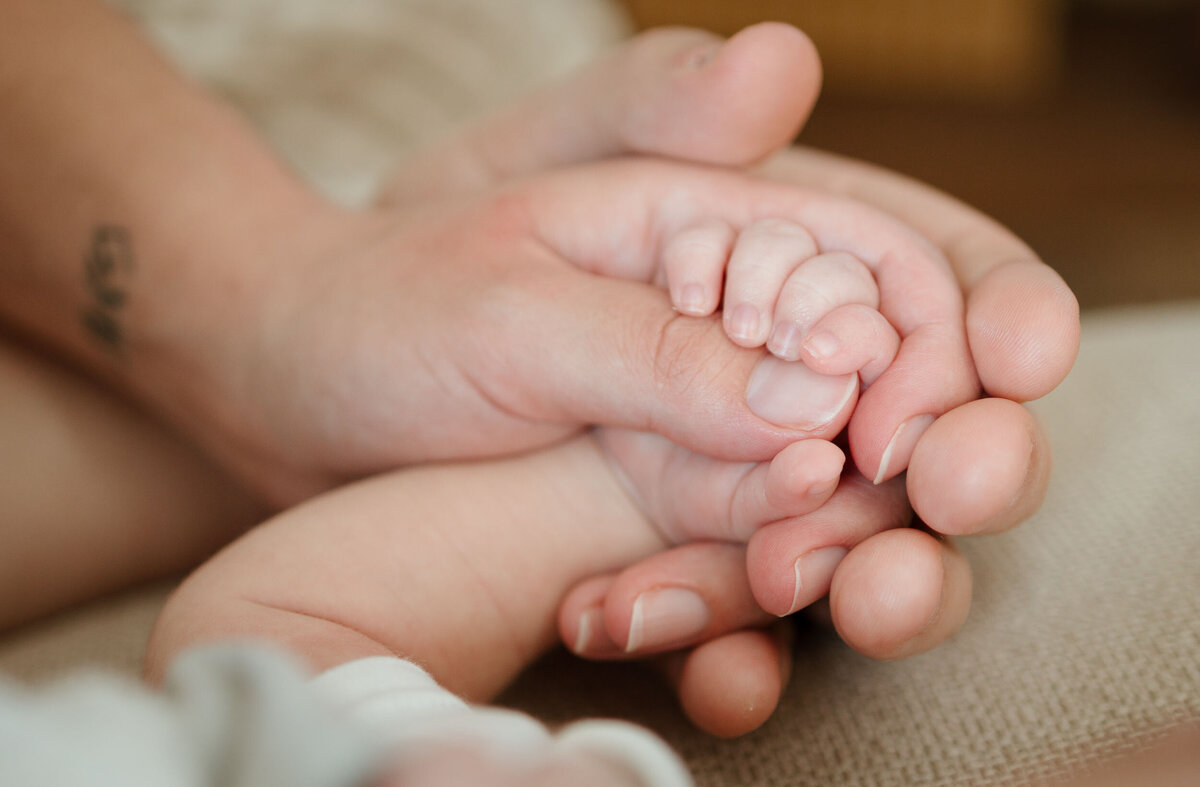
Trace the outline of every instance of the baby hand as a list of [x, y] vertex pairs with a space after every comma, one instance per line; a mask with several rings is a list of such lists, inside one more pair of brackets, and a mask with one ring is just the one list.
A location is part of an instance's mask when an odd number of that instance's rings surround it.
[[871, 269], [851, 253], [842, 251], [822, 252], [812, 234], [801, 225], [786, 219], [762, 219], [739, 231], [726, 222], [714, 219], [683, 229], [665, 242], [662, 266], [673, 304], [683, 314], [708, 317], [722, 300], [721, 285], [724, 277], [723, 326], [731, 341], [748, 349], [763, 346], [782, 361], [801, 361], [808, 367], [824, 375], [859, 375], [865, 388], [881, 375], [895, 357], [900, 345], [900, 337], [879, 311], [880, 293]]

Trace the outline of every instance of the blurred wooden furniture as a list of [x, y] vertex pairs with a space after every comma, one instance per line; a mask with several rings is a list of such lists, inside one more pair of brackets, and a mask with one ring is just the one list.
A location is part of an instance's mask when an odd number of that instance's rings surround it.
[[1062, 0], [752, 0], [737, 3], [724, 0], [626, 0], [635, 21], [642, 27], [675, 24], [698, 26], [727, 35], [760, 20], [788, 21], [806, 31], [817, 45], [825, 65], [827, 86], [838, 92], [868, 95], [923, 95], [987, 101], [1011, 100], [1045, 93], [1055, 82], [1063, 54]]

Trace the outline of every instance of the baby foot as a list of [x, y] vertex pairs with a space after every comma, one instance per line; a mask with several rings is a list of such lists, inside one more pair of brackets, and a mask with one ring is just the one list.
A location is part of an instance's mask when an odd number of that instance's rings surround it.
[[880, 293], [871, 269], [851, 253], [840, 251], [822, 252], [812, 234], [800, 224], [785, 219], [771, 218], [754, 222], [739, 232], [722, 220], [708, 219], [682, 229], [664, 241], [661, 270], [675, 307], [684, 314], [707, 317], [721, 305], [724, 329], [733, 342], [748, 349], [765, 345], [772, 354], [785, 361], [801, 361], [815, 371], [828, 376], [859, 373], [865, 388], [883, 373], [894, 359], [901, 343], [899, 335], [879, 311]]

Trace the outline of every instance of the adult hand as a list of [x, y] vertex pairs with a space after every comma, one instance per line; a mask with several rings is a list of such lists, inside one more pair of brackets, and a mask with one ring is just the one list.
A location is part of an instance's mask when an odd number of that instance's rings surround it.
[[[863, 163], [801, 148], [785, 151], [762, 169], [769, 176], [845, 193], [886, 210], [928, 237], [949, 259], [967, 296], [966, 327], [973, 357], [986, 393], [1002, 399], [967, 404], [939, 419], [917, 441], [906, 483], [914, 507], [936, 533], [962, 535], [1006, 529], [1027, 518], [1039, 506], [1049, 477], [1050, 451], [1043, 432], [1018, 402], [1044, 396], [1064, 378], [1078, 352], [1078, 305], [1063, 281], [1018, 239], [984, 215], [918, 182]], [[758, 26], [739, 33], [720, 51], [712, 37], [691, 30], [641, 35], [626, 50], [642, 69], [623, 68], [620, 54], [599, 64], [582, 84], [617, 84], [625, 90], [548, 90], [523, 107], [494, 118], [417, 162], [392, 193], [397, 198], [465, 190], [574, 160], [629, 151], [681, 156], [723, 164], [744, 164], [764, 158], [803, 122], [816, 94], [819, 71], [810, 43], [786, 27]], [[732, 609], [721, 600], [751, 598], [744, 550], [733, 545], [699, 544], [660, 554], [616, 577], [598, 578], [581, 586], [562, 608], [564, 641], [575, 643], [577, 612], [603, 602], [615, 643], [627, 631], [635, 599], [644, 589], [675, 585], [691, 587], [709, 600], [714, 622], [703, 645], [673, 653], [665, 662], [688, 714], [700, 727], [729, 736], [754, 729], [770, 715], [788, 678], [787, 640], [760, 629], [737, 630], [765, 619], [756, 604]], [[970, 604], [970, 571], [951, 539], [917, 530], [893, 530], [867, 538], [845, 555], [831, 583], [831, 617], [849, 643], [869, 656], [895, 658], [931, 648], [955, 631]], [[754, 572], [769, 596], [772, 576], [785, 590], [799, 552], [781, 552], [776, 571]], [[879, 519], [909, 515], [881, 493], [872, 509]], [[785, 543], [805, 531], [802, 523], [779, 523], [773, 536]], [[710, 115], [705, 107], [728, 107], [737, 98], [737, 110]], [[778, 91], [780, 84], [799, 85], [793, 93]], [[982, 445], [1001, 446], [999, 451], [980, 452]], [[582, 132], [573, 119], [586, 118]]]
[[[969, 605], [971, 586], [969, 567], [948, 536], [1001, 531], [1016, 525], [1036, 511], [1044, 495], [1050, 472], [1050, 450], [1043, 432], [1025, 409], [1015, 403], [1045, 395], [1064, 378], [1079, 350], [1078, 306], [1065, 284], [1014, 236], [981, 214], [928, 187], [875, 167], [803, 149], [784, 153], [766, 167], [773, 177], [839, 190], [887, 210], [937, 243], [952, 263], [967, 294], [967, 324], [972, 353], [986, 390], [997, 397], [968, 403], [938, 418], [919, 438], [905, 482], [912, 507], [931, 530], [887, 530], [851, 546], [828, 585], [832, 621], [845, 641], [860, 652], [878, 658], [899, 658], [933, 648], [959, 628]], [[590, 605], [602, 604], [614, 648], [589, 654], [603, 658], [620, 651], [636, 598], [647, 589], [677, 586], [692, 589], [711, 603], [712, 623], [700, 648], [673, 656], [669, 663], [685, 709], [699, 726], [723, 735], [746, 733], [769, 718], [787, 679], [785, 643], [762, 632], [738, 630], [764, 621], [760, 604], [777, 612], [789, 612], [794, 570], [813, 538], [811, 517], [772, 524], [755, 535], [747, 551], [725, 544], [699, 544], [658, 555], [618, 575], [584, 582], [563, 605], [562, 628], [565, 642], [574, 642], [574, 614]], [[895, 504], [880, 495], [873, 506], [877, 516], [895, 512]], [[758, 604], [726, 602], [754, 596]], [[709, 578], [722, 576], [725, 584], [717, 587]], [[654, 643], [645, 641], [643, 652], [654, 652]]]
[[[690, 342], [696, 359], [705, 340], [677, 330], [654, 347], [649, 338], [671, 321], [659, 294], [644, 287], [584, 287], [594, 277], [545, 275], [517, 264], [509, 277], [500, 268], [513, 257], [546, 259], [535, 238], [516, 239], [507, 223], [519, 206], [495, 202], [480, 211], [427, 200], [350, 215], [323, 203], [296, 179], [226, 105], [171, 69], [120, 14], [96, 0], [19, 0], [3, 6], [2, 38], [14, 54], [0, 70], [0, 84], [10, 94], [0, 113], [0, 141], [26, 153], [0, 165], [0, 234], [9, 253], [0, 258], [0, 317], [18, 331], [64, 354], [174, 423], [265, 499], [282, 506], [344, 480], [407, 462], [499, 454], [554, 441], [594, 420], [650, 426], [662, 419], [683, 422], [700, 408], [679, 406], [680, 379], [668, 380], [676, 344]], [[658, 35], [488, 127], [530, 131], [526, 149], [550, 154], [551, 164], [623, 148], [626, 141], [670, 148], [692, 134], [682, 116], [663, 128], [645, 108], [736, 106], [745, 84], [796, 75], [814, 89], [792, 102], [744, 116], [758, 127], [742, 148], [772, 148], [786, 140], [812, 102], [816, 81], [795, 65], [812, 51], [799, 33], [772, 25], [696, 66], [698, 38]], [[728, 426], [753, 454], [790, 432], [753, 417], [743, 404]], [[507, 303], [505, 356], [541, 349], [517, 376], [495, 354], [496, 337], [471, 333]], [[597, 121], [556, 152], [547, 144], [546, 112], [563, 122]], [[455, 254], [493, 260], [492, 269], [443, 266]], [[541, 397], [527, 414], [502, 411], [525, 393]], [[736, 147], [737, 138], [717, 136], [686, 153]], [[411, 409], [455, 400], [443, 385], [459, 394], [461, 409], [434, 425], [449, 408]], [[353, 269], [376, 288], [355, 293], [342, 276]], [[438, 339], [397, 350], [409, 329]], [[64, 61], [43, 44], [53, 39], [73, 53]], [[787, 41], [762, 57], [754, 40]], [[643, 329], [651, 332], [629, 345], [619, 340]], [[619, 129], [630, 136], [613, 145], [607, 135]], [[454, 182], [455, 167], [448, 166], [442, 184]], [[625, 98], [636, 80], [641, 92]], [[498, 390], [507, 401], [487, 401]]]
[[[191, 406], [233, 407], [242, 416], [214, 450], [241, 440], [266, 474], [284, 471], [322, 483], [402, 464], [504, 454], [549, 444], [593, 423], [657, 432], [701, 454], [737, 461], [765, 460], [801, 438], [836, 436], [852, 408], [856, 378], [822, 376], [802, 364], [786, 364], [725, 340], [715, 319], [683, 317], [670, 310], [663, 290], [645, 285], [663, 272], [663, 248], [687, 230], [718, 218], [737, 230], [784, 216], [806, 231], [818, 249], [847, 251], [914, 296], [889, 291], [915, 325], [900, 347], [928, 361], [905, 370], [918, 379], [932, 373], [957, 400], [974, 396], [974, 374], [966, 355], [960, 295], [944, 260], [917, 233], [874, 209], [840, 197], [730, 171], [635, 158], [555, 171], [470, 198], [457, 197], [406, 210], [349, 215], [308, 229], [303, 252], [263, 262], [233, 312], [236, 340], [223, 328], [232, 363], [217, 366], [217, 393], [204, 392]], [[896, 381], [886, 371], [870, 389]]]

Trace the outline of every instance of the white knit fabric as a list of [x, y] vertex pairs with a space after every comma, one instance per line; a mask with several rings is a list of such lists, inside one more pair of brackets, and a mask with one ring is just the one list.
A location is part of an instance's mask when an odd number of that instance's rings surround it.
[[577, 721], [555, 735], [533, 717], [513, 710], [467, 704], [438, 685], [430, 675], [414, 663], [399, 658], [375, 657], [342, 664], [315, 678], [313, 684], [320, 696], [338, 710], [373, 731], [401, 765], [408, 759], [426, 756], [432, 751], [481, 751], [490, 759], [514, 763], [532, 771], [554, 759], [585, 774], [596, 760], [614, 764], [628, 787], [689, 787], [692, 783], [683, 764], [660, 739], [644, 729], [628, 723], [600, 720]]

